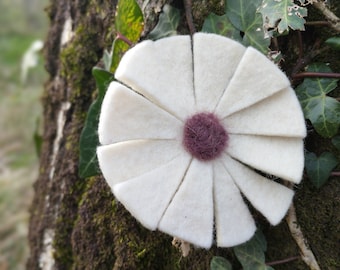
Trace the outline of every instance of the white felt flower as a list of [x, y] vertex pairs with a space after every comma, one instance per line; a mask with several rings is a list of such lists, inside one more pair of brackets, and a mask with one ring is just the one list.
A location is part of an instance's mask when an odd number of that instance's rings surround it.
[[303, 142], [306, 133], [303, 115], [296, 97], [286, 76], [261, 53], [250, 47], [246, 48], [234, 41], [217, 35], [197, 33], [192, 39], [188, 36], [176, 36], [155, 41], [144, 41], [129, 50], [121, 61], [115, 75], [118, 82], [111, 83], [104, 99], [99, 122], [99, 137], [101, 145], [97, 151], [100, 167], [107, 182], [118, 200], [146, 227], [152, 230], [156, 229], [201, 247], [208, 248], [212, 245], [215, 231], [217, 245], [223, 247], [233, 246], [246, 241], [253, 235], [256, 228], [245, 199], [273, 225], [278, 224], [285, 215], [293, 196], [293, 190], [263, 176], [268, 174], [296, 183], [300, 182], [304, 165]]

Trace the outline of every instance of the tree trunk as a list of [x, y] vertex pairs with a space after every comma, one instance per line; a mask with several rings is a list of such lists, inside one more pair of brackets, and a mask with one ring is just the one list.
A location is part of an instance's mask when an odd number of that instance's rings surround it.
[[[47, 10], [51, 23], [45, 46], [46, 68], [50, 76], [43, 95], [44, 123], [43, 143], [40, 161], [40, 174], [35, 184], [35, 195], [31, 210], [29, 237], [31, 255], [27, 263], [29, 269], [208, 269], [211, 258], [217, 255], [227, 257], [238, 265], [231, 250], [213, 248], [209, 250], [193, 249], [188, 257], [182, 258], [181, 253], [171, 245], [171, 237], [159, 232], [150, 232], [139, 225], [123, 206], [116, 202], [104, 179], [100, 176], [84, 179], [78, 177], [79, 138], [88, 109], [95, 96], [96, 91], [94, 79], [91, 74], [92, 67], [98, 64], [103, 54], [103, 50], [109, 48], [114, 38], [114, 20], [117, 1], [87, 0], [74, 1], [68, 0], [52, 1]], [[334, 262], [340, 259], [339, 246], [335, 246], [334, 241], [338, 239], [340, 206], [339, 197], [339, 181], [332, 181], [320, 191], [314, 190], [306, 180], [297, 190], [296, 203], [299, 221], [323, 269], [333, 269]], [[268, 245], [267, 260], [278, 260], [298, 255], [299, 251], [284, 221], [278, 227], [270, 227], [262, 222]], [[193, 10], [194, 22], [199, 30], [207, 13], [223, 11], [223, 0], [208, 0], [206, 1], [194, 1]], [[144, 11], [146, 22], [145, 29], [147, 33], [155, 25], [159, 11], [167, 0], [149, 0]], [[275, 269], [308, 269], [300, 259], [292, 262], [275, 267]], [[180, 27], [182, 33], [188, 33], [181, 1], [175, 1], [183, 16]]]

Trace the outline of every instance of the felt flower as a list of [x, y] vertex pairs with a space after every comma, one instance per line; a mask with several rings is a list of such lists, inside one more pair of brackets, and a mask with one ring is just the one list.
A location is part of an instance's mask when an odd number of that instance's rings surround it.
[[107, 182], [116, 197], [136, 219], [151, 230], [159, 230], [200, 247], [209, 248], [216, 238], [216, 246], [229, 247], [247, 241], [254, 233], [256, 228], [254, 220], [247, 206], [248, 202], [273, 225], [278, 224], [284, 216], [292, 200], [293, 190], [273, 180], [273, 176], [296, 183], [300, 182], [304, 165], [303, 142], [306, 133], [303, 115], [298, 101], [285, 75], [261, 53], [250, 47], [246, 48], [234, 41], [217, 35], [198, 33], [192, 36], [176, 36], [155, 41], [143, 41], [128, 51], [123, 57], [115, 74], [117, 81], [110, 84], [103, 102], [99, 124], [99, 137], [101, 145], [97, 151], [100, 167]]

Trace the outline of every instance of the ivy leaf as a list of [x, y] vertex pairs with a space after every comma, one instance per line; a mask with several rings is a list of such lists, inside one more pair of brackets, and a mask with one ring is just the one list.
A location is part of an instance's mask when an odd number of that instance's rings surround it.
[[111, 63], [109, 71], [112, 73], [116, 73], [115, 72], [121, 59], [124, 54], [129, 48], [130, 47], [127, 43], [120, 39], [116, 38], [113, 43], [112, 45], [111, 56]]
[[122, 1], [118, 1], [117, 12], [115, 19], [115, 27], [116, 31], [120, 33], [132, 42], [132, 43], [137, 42], [143, 30], [144, 24], [144, 20], [142, 12], [138, 4], [135, 0], [126, 0]]
[[[307, 78], [296, 88], [296, 92], [304, 112], [305, 118], [310, 120], [316, 131], [323, 137], [329, 138], [337, 134], [340, 124], [340, 103], [334, 98], [327, 96], [327, 94], [334, 90], [337, 86], [337, 79], [327, 78]], [[330, 68], [324, 64], [314, 64], [309, 67], [307, 71], [314, 72], [332, 72]]]
[[142, 12], [138, 4], [135, 0], [126, 0], [118, 2], [117, 13], [115, 20], [115, 28], [118, 33], [117, 37], [114, 41], [112, 45], [111, 53], [105, 53], [103, 58], [106, 69], [113, 73], [114, 73], [119, 63], [121, 58], [124, 54], [130, 47], [128, 43], [120, 38], [120, 36], [124, 37], [130, 43], [136, 43], [139, 39], [144, 27], [144, 20]]
[[332, 37], [328, 39], [325, 42], [327, 45], [336, 50], [340, 50], [340, 37]]
[[235, 254], [242, 266], [244, 270], [273, 270], [273, 268], [265, 264], [265, 257], [264, 253], [266, 250], [266, 241], [263, 233], [258, 229], [253, 238], [245, 243], [240, 245], [233, 248]]
[[210, 264], [210, 270], [232, 270], [232, 266], [229, 261], [222, 257], [218, 256], [214, 256], [211, 261]]
[[163, 6], [163, 12], [160, 14], [158, 23], [157, 24], [153, 30], [149, 33], [148, 38], [152, 40], [156, 40], [162, 38], [175, 35], [177, 34], [177, 28], [179, 24], [180, 18], [180, 14], [179, 10], [167, 4]]
[[293, 0], [263, 0], [262, 4], [259, 8], [258, 11], [262, 14], [266, 29], [274, 28], [281, 34], [286, 31], [290, 28], [294, 30], [305, 30], [304, 26], [305, 22], [303, 17], [307, 16], [307, 9], [296, 4], [295, 4]]
[[262, 16], [258, 13], [257, 14], [257, 9], [261, 3], [262, 0], [255, 0], [251, 1], [247, 0], [234, 0], [230, 1], [226, 1], [226, 14], [231, 23], [240, 31], [244, 33], [243, 40], [243, 44], [246, 46], [252, 46], [256, 48], [265, 54], [268, 52], [268, 47], [270, 43], [270, 39], [267, 37], [265, 37], [263, 26]]
[[316, 188], [319, 188], [326, 183], [333, 169], [337, 166], [338, 162], [338, 161], [334, 154], [329, 152], [325, 152], [320, 155], [320, 157], [317, 157], [314, 153], [308, 152], [306, 154], [306, 158], [305, 165], [307, 174], [309, 178], [313, 184]]
[[339, 150], [340, 150], [340, 135], [336, 135], [338, 136], [335, 136], [332, 140], [333, 145]]
[[103, 56], [102, 60], [103, 59], [104, 66], [105, 70], [110, 71], [112, 59], [112, 53], [106, 50], [104, 50]]
[[228, 37], [230, 38], [241, 42], [242, 40], [239, 30], [236, 29], [231, 23], [228, 18], [226, 14], [220, 16], [213, 13], [210, 13], [205, 20], [202, 28], [202, 32], [213, 33]]
[[100, 172], [96, 153], [96, 149], [99, 144], [98, 134], [97, 133], [99, 117], [102, 102], [107, 88], [109, 83], [113, 80], [113, 74], [103, 69], [100, 69], [95, 67], [92, 71], [93, 76], [95, 77], [96, 83], [98, 90], [98, 96], [96, 100], [92, 103], [89, 109], [84, 127], [81, 134], [80, 141], [80, 150], [79, 173], [80, 178], [84, 178], [100, 174]]
[[96, 149], [99, 144], [99, 141], [97, 133], [99, 117], [102, 102], [107, 88], [109, 84], [114, 78], [113, 72], [114, 73], [124, 53], [130, 48], [126, 41], [129, 43], [135, 43], [138, 41], [143, 30], [144, 20], [142, 12], [138, 4], [135, 0], [118, 1], [117, 14], [115, 18], [115, 26], [118, 36], [113, 43], [111, 53], [105, 51], [103, 58], [105, 69], [93, 68], [92, 73], [95, 79], [98, 90], [98, 97], [91, 105], [88, 112], [84, 127], [81, 134], [80, 141], [79, 176], [84, 178], [96, 175], [100, 173], [98, 163], [96, 152]]

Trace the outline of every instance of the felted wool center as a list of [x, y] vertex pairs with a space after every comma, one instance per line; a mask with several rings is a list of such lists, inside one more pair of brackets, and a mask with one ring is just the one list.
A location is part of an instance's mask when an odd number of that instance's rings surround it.
[[194, 115], [185, 122], [184, 130], [183, 143], [187, 151], [193, 155], [196, 158], [203, 161], [208, 161], [216, 158], [220, 155], [227, 145], [228, 141], [228, 133], [221, 124], [218, 118], [212, 113], [203, 112]]

